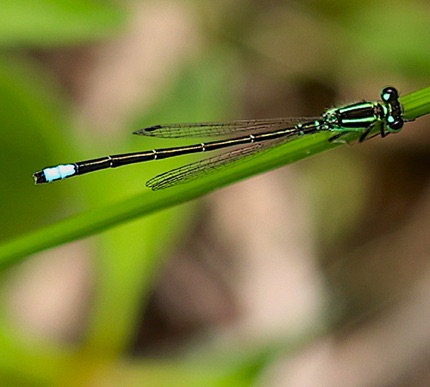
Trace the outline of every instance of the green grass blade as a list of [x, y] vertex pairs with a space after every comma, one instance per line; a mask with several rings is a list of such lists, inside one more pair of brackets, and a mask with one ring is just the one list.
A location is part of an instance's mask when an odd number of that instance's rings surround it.
[[413, 120], [419, 117], [430, 113], [430, 87], [428, 87], [417, 91], [398, 98], [403, 107], [403, 116], [408, 120]]
[[[148, 191], [123, 201], [104, 207], [95, 209], [64, 220], [58, 223], [7, 242], [0, 246], [0, 265], [7, 266], [14, 263], [24, 256], [55, 246], [91, 235], [136, 218], [169, 208], [202, 196], [217, 189], [246, 178], [302, 159], [336, 147], [341, 144], [327, 141], [333, 134], [322, 132], [285, 144], [246, 161], [201, 179], [182, 185], [156, 192]], [[404, 116], [411, 120], [430, 112], [430, 87], [410, 94], [400, 98], [404, 108]], [[351, 133], [343, 138], [348, 142], [357, 140], [361, 133]]]
[[94, 234], [108, 228], [136, 218], [186, 202], [204, 195], [216, 189], [253, 175], [287, 164], [338, 145], [327, 142], [328, 133], [320, 133], [320, 134], [298, 140], [294, 142], [270, 151], [249, 161], [201, 179], [192, 182], [156, 192], [146, 190], [141, 194], [123, 201], [82, 213], [5, 243], [0, 248], [0, 265], [9, 265], [23, 256]]

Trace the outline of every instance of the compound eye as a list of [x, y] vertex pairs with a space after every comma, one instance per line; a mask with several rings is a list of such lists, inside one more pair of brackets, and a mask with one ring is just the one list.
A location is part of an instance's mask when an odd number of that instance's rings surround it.
[[403, 127], [404, 123], [403, 119], [399, 118], [399, 119], [393, 122], [388, 125], [392, 130], [397, 131], [401, 129]]
[[397, 90], [393, 87], [387, 87], [383, 89], [381, 93], [381, 99], [385, 102], [392, 102], [397, 100], [398, 98], [398, 94]]

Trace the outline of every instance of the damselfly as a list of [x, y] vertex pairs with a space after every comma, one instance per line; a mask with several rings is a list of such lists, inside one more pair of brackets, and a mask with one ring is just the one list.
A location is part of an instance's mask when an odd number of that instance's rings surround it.
[[402, 108], [398, 98], [398, 91], [392, 87], [385, 87], [381, 93], [381, 101], [365, 101], [326, 110], [320, 117], [310, 118], [290, 118], [246, 120], [227, 122], [190, 123], [186, 124], [158, 125], [138, 130], [133, 134], [166, 138], [197, 137], [208, 137], [223, 136], [228, 139], [200, 143], [192, 145], [157, 149], [139, 152], [114, 155], [78, 162], [49, 167], [37, 172], [33, 176], [36, 184], [46, 183], [99, 170], [118, 167], [123, 165], [167, 158], [194, 153], [214, 151], [228, 148], [227, 152], [168, 171], [149, 180], [146, 185], [154, 191], [193, 180], [238, 161], [257, 154], [264, 150], [304, 136], [324, 131], [333, 132], [333, 136], [328, 141], [337, 140], [347, 133], [360, 132], [360, 142], [364, 141], [375, 128], [379, 124], [379, 133], [383, 138], [389, 133], [399, 132], [403, 126]]

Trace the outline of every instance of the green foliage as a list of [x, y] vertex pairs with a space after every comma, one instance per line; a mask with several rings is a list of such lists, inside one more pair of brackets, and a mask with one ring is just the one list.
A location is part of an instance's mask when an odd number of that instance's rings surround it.
[[37, 47], [56, 46], [63, 44], [80, 44], [86, 41], [93, 41], [108, 34], [112, 34], [125, 21], [125, 11], [112, 3], [92, 0], [60, 0], [56, 1], [44, 0], [2, 0], [1, 8], [0, 41], [0, 46], [6, 47], [27, 46]]
[[[54, 201], [58, 188], [49, 193], [35, 190], [28, 175], [32, 168], [33, 162], [40, 163], [47, 162], [51, 151], [43, 139], [58, 143], [62, 149], [67, 148], [66, 143], [59, 134], [58, 127], [67, 128], [68, 124], [64, 118], [66, 110], [61, 98], [57, 99], [53, 96], [59, 94], [43, 73], [33, 68], [28, 64], [16, 58], [4, 58], [0, 63], [0, 93], [2, 101], [2, 109], [0, 109], [0, 119], [2, 123], [2, 137], [0, 157], [0, 164], [9, 168], [2, 168], [2, 178], [0, 182], [0, 188], [2, 199], [0, 203], [0, 209], [3, 219], [11, 219], [7, 227], [1, 227], [0, 238], [4, 239], [24, 232], [41, 225], [40, 220], [44, 214], [59, 209], [59, 204]], [[20, 157], [16, 156], [18, 148]], [[34, 215], [29, 217], [29, 213]]]

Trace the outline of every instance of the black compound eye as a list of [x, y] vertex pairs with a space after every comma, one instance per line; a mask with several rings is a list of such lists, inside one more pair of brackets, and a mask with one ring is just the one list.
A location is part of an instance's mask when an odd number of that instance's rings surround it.
[[390, 129], [395, 130], [399, 130], [403, 127], [404, 123], [403, 119], [399, 118], [399, 119], [389, 124]]
[[397, 89], [396, 89], [393, 87], [387, 87], [383, 89], [381, 93], [381, 99], [385, 102], [393, 102], [397, 100], [398, 98], [398, 94]]

